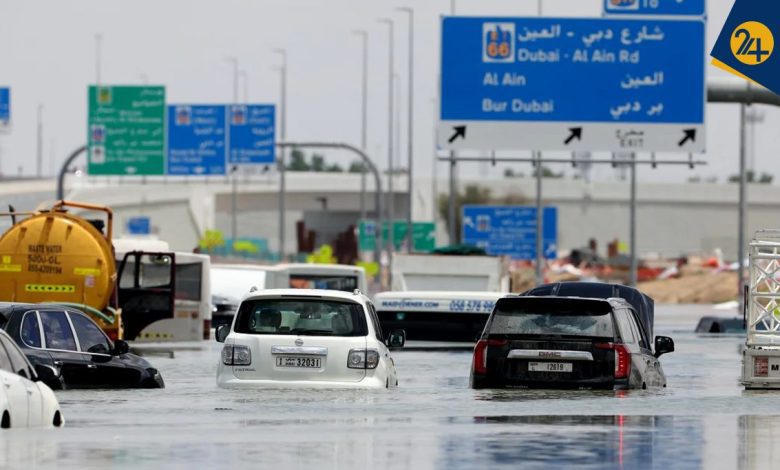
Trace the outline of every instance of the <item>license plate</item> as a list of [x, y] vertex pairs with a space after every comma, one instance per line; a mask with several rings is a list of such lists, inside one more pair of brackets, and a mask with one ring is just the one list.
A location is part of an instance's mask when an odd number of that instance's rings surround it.
[[296, 356], [276, 356], [276, 367], [302, 368], [321, 368], [322, 358]]
[[528, 362], [528, 370], [532, 372], [572, 372], [573, 368], [571, 363], [545, 362]]

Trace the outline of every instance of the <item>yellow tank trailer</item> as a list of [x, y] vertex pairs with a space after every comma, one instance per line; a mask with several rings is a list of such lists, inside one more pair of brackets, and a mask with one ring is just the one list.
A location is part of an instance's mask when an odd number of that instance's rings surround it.
[[[59, 200], [51, 209], [24, 214], [17, 213], [5, 214], [14, 217], [27, 216], [16, 223], [0, 237], [0, 301], [67, 304], [79, 308], [96, 320], [112, 339], [122, 339], [121, 309], [117, 307], [117, 272], [112, 243], [113, 213], [108, 207]], [[88, 220], [67, 212], [68, 207], [105, 213], [105, 220]]]

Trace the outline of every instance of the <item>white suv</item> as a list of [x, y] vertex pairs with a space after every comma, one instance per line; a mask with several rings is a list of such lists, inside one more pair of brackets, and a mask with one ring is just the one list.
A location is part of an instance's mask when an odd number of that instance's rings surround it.
[[4, 331], [0, 329], [0, 385], [0, 428], [51, 427], [61, 427], [64, 423], [58, 401], [53, 392], [42, 380], [54, 380], [58, 373], [53, 367], [41, 364], [34, 369], [11, 337]]
[[386, 339], [381, 330], [376, 312], [369, 298], [357, 291], [349, 293], [330, 290], [275, 289], [251, 292], [241, 303], [231, 326], [225, 325], [217, 329], [216, 340], [224, 343], [217, 371], [217, 384], [222, 387], [295, 386], [336, 388], [341, 387], [386, 388], [398, 386], [395, 366], [388, 347], [402, 347], [405, 342], [405, 333], [400, 330], [391, 332]]

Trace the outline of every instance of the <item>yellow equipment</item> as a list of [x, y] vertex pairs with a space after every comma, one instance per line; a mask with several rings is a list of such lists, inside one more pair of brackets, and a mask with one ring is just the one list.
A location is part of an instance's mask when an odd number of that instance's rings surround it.
[[[113, 340], [123, 338], [121, 310], [118, 306], [117, 285], [117, 272], [112, 243], [113, 213], [108, 207], [96, 205], [64, 201], [58, 201], [49, 209], [26, 214], [14, 213], [3, 214], [15, 218], [19, 215], [29, 215], [16, 223], [0, 237], [0, 301], [37, 303], [48, 302], [75, 306], [90, 314]], [[66, 208], [76, 208], [105, 213], [105, 221], [100, 220], [90, 221], [67, 212]]]

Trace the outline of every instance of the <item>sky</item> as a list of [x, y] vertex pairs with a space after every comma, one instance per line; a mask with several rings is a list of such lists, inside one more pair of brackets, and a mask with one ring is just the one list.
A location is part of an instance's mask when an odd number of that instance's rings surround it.
[[[241, 69], [246, 71], [249, 103], [278, 103], [281, 57], [272, 50], [286, 48], [288, 59], [288, 140], [335, 141], [359, 144], [361, 133], [361, 40], [353, 30], [367, 30], [369, 44], [368, 153], [382, 166], [387, 166], [388, 116], [388, 27], [377, 20], [383, 17], [395, 20], [395, 69], [400, 87], [400, 135], [396, 138], [406, 150], [408, 17], [396, 7], [414, 7], [414, 172], [428, 177], [433, 171], [434, 128], [439, 66], [439, 17], [452, 8], [448, 0], [0, 0], [0, 86], [12, 87], [12, 131], [0, 136], [0, 170], [5, 174], [36, 174], [36, 116], [39, 105], [43, 106], [44, 138], [44, 174], [53, 174], [67, 154], [86, 141], [87, 86], [96, 81], [96, 34], [101, 34], [101, 78], [103, 84], [165, 84], [168, 103], [224, 103], [233, 100], [233, 68], [227, 57], [237, 57]], [[696, 175], [724, 180], [738, 169], [739, 130], [737, 105], [707, 105], [707, 166], [691, 171], [687, 167], [641, 168], [639, 181], [679, 182]], [[755, 128], [755, 169], [780, 176], [780, 161], [774, 158], [774, 149], [780, 147], [780, 133], [772, 131], [780, 124], [780, 111], [757, 105], [765, 120]], [[474, 16], [536, 16], [537, 0], [456, 0], [456, 14]], [[601, 0], [543, 0], [544, 16], [600, 17]], [[715, 41], [732, 5], [731, 0], [708, 0], [707, 55]], [[462, 164], [462, 175], [500, 175], [508, 165]], [[594, 181], [615, 179], [616, 170], [605, 166], [593, 169]], [[327, 159], [347, 166], [351, 157], [330, 152]], [[707, 76], [721, 76], [726, 73], [708, 64]], [[531, 173], [529, 164], [514, 164], [515, 172]], [[552, 165], [553, 171], [573, 172], [568, 165]], [[446, 167], [440, 164], [436, 169], [443, 177]], [[660, 159], [680, 156], [659, 154]], [[406, 151], [398, 158], [406, 161]], [[509, 154], [526, 156], [522, 151]]]

